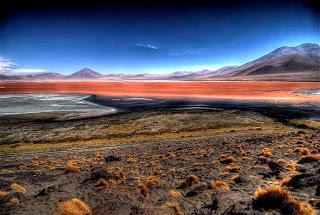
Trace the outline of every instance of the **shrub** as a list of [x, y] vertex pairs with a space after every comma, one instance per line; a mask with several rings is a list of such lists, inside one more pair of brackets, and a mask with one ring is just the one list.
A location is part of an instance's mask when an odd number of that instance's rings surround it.
[[175, 214], [178, 215], [182, 215], [184, 214], [181, 208], [178, 204], [177, 202], [167, 202], [166, 204], [168, 208], [169, 208], [173, 209]]
[[150, 191], [149, 187], [145, 184], [139, 184], [138, 187], [140, 189], [140, 193], [145, 197], [147, 197], [148, 196]]
[[229, 165], [225, 167], [226, 170], [230, 172], [237, 172], [241, 170], [242, 169], [241, 166], [237, 165]]
[[70, 162], [68, 162], [65, 166], [65, 171], [68, 173], [72, 172], [76, 173], [80, 173], [80, 168], [72, 163]]
[[169, 195], [173, 197], [178, 198], [182, 197], [182, 196], [181, 192], [180, 192], [176, 190], [170, 190], [169, 193]]
[[5, 191], [0, 191], [0, 199], [1, 199], [8, 195], [10, 193]]
[[303, 154], [301, 155], [306, 155], [310, 154], [310, 152], [307, 148], [303, 147], [298, 147], [294, 150], [293, 151], [293, 152]]
[[219, 159], [220, 163], [225, 164], [229, 164], [237, 161], [236, 160], [234, 157], [230, 156], [226, 157], [227, 156], [223, 155], [221, 156], [220, 157], [220, 161]]
[[88, 206], [82, 201], [76, 198], [72, 198], [74, 199], [67, 200], [58, 204], [57, 210], [57, 214], [60, 215], [92, 215], [92, 211], [90, 207]]
[[10, 199], [9, 204], [12, 205], [16, 205], [20, 203], [19, 199], [14, 197]]
[[155, 176], [150, 176], [146, 178], [148, 179], [147, 180], [146, 184], [150, 189], [152, 186], [159, 185], [160, 185], [161, 182], [159, 178]]
[[266, 157], [271, 157], [273, 154], [273, 150], [270, 148], [266, 148], [262, 149], [262, 150], [260, 154], [261, 156]]
[[212, 180], [210, 184], [212, 189], [225, 190], [229, 190], [229, 186], [227, 182], [218, 180]]
[[255, 192], [255, 196], [254, 207], [258, 208], [269, 209], [279, 209], [284, 214], [307, 215], [316, 215], [316, 211], [307, 203], [299, 201], [295, 199], [291, 196], [287, 190], [277, 187], [271, 187], [273, 188], [265, 189], [260, 188]]
[[16, 183], [14, 183], [10, 185], [11, 189], [15, 190], [17, 192], [22, 193], [26, 193], [27, 191], [24, 187]]
[[320, 152], [319, 154], [313, 155], [308, 155], [302, 156], [298, 162], [299, 163], [305, 163], [316, 162], [320, 160]]

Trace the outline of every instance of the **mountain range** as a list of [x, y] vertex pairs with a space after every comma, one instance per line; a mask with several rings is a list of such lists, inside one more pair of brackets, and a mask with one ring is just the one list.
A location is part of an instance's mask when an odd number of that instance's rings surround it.
[[185, 71], [179, 71], [169, 74], [122, 74], [101, 74], [89, 68], [85, 68], [70, 75], [64, 75], [57, 73], [52, 73], [48, 72], [29, 75], [10, 75], [0, 74], [0, 81], [22, 81], [45, 80], [53, 81], [84, 80], [103, 80], [107, 81], [142, 80], [169, 80], [203, 81], [214, 80], [235, 80], [284, 81], [320, 81], [320, 46], [317, 44], [309, 43], [305, 43], [294, 47], [283, 46], [259, 58], [245, 64], [238, 66], [229, 66], [221, 68], [217, 70], [203, 70], [195, 72]]

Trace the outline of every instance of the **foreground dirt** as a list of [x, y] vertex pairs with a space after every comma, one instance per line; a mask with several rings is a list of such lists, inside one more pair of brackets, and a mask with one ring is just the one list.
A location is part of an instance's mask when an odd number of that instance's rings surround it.
[[302, 95], [295, 92], [310, 89], [319, 88], [319, 82], [257, 82], [253, 81], [249, 82], [231, 82], [226, 82], [53, 82], [55, 83], [47, 82], [42, 83], [34, 82], [0, 82], [0, 94], [15, 93], [74, 93], [87, 94], [118, 97], [123, 96], [166, 98], [186, 98], [209, 99], [254, 100], [264, 101], [285, 102], [320, 102], [320, 96]]
[[[275, 201], [280, 206], [273, 209], [257, 207], [254, 193], [259, 188], [281, 187], [289, 191], [293, 198], [304, 204], [308, 204], [319, 213], [320, 205], [319, 189], [320, 139], [319, 130], [314, 127], [310, 128], [305, 126], [301, 128], [285, 125], [273, 119], [254, 113], [242, 111], [218, 110], [207, 111], [201, 110], [178, 110], [169, 112], [130, 113], [98, 118], [61, 122], [26, 122], [7, 124], [6, 129], [0, 138], [1, 143], [0, 200], [0, 214], [56, 214], [59, 203], [72, 198], [77, 198], [86, 203], [92, 210], [93, 214], [283, 214], [281, 202]], [[15, 183], [23, 187], [12, 186]]]

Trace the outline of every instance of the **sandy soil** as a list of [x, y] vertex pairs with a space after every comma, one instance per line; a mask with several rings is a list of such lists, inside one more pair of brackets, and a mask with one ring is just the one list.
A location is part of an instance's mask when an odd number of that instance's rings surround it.
[[[319, 167], [320, 161], [319, 126], [308, 126], [304, 119], [299, 119], [299, 124], [288, 124], [276, 116], [289, 119], [300, 114], [292, 114], [292, 108], [279, 106], [275, 109], [266, 109], [262, 113], [243, 109], [194, 109], [190, 110], [180, 109], [145, 109], [101, 117], [76, 120], [58, 121], [50, 120], [22, 121], [18, 118], [8, 118], [0, 123], [0, 214], [22, 214], [35, 215], [50, 214], [87, 215], [89, 210], [78, 204], [66, 206], [66, 210], [79, 213], [64, 213], [60, 209], [63, 202], [75, 198], [80, 199], [89, 207], [94, 215], [117, 214], [171, 215], [194, 214], [225, 214], [258, 215], [269, 214], [316, 215], [320, 208]], [[260, 187], [267, 189], [278, 187], [278, 192], [271, 194], [270, 198], [259, 198], [255, 193]], [[285, 201], [280, 201], [277, 195], [289, 190], [288, 199], [294, 199], [294, 206], [290, 205]], [[308, 117], [310, 112], [300, 111]], [[266, 207], [271, 202], [272, 207]], [[278, 111], [282, 114], [273, 114]]]
[[122, 96], [148, 97], [195, 98], [218, 99], [251, 100], [283, 102], [320, 102], [320, 97], [314, 95], [298, 94], [294, 92], [320, 87], [318, 82], [64, 82], [52, 83], [48, 82], [44, 83], [32, 82], [33, 83], [18, 82], [12, 83], [0, 82], [0, 94], [13, 93], [73, 93], [88, 94], [119, 97]]

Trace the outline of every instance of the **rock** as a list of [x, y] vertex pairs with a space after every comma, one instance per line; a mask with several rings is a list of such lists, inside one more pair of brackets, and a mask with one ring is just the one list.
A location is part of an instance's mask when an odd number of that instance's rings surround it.
[[95, 168], [91, 171], [91, 174], [90, 179], [94, 180], [101, 179], [109, 180], [110, 179], [116, 179], [116, 180], [120, 179], [119, 176], [118, 176], [114, 174], [109, 172], [103, 168], [99, 167]]
[[274, 174], [275, 172], [275, 175], [279, 175], [282, 170], [283, 172], [284, 168], [284, 167], [277, 162], [273, 160], [268, 159], [266, 162], [269, 167]]
[[234, 178], [234, 182], [237, 184], [243, 184], [247, 182], [247, 178], [246, 180], [242, 175], [237, 176], [239, 177]]
[[186, 193], [186, 197], [192, 197], [197, 195], [203, 192], [208, 189], [208, 186], [206, 185], [201, 185], [203, 186], [199, 186]]
[[0, 190], [5, 191], [9, 191], [11, 189], [10, 186], [13, 182], [9, 181], [10, 180], [0, 179]]
[[316, 174], [308, 173], [304, 173], [297, 175], [293, 176], [287, 184], [287, 186], [295, 188], [300, 188], [314, 186], [319, 184], [320, 182], [320, 176]]
[[110, 155], [105, 157], [105, 162], [107, 163], [112, 162], [121, 161], [121, 157], [119, 157], [114, 155]]
[[318, 185], [316, 189], [316, 193], [315, 194], [316, 196], [320, 196], [320, 185]]
[[249, 199], [246, 199], [238, 193], [236, 192], [226, 191], [228, 192], [216, 192], [214, 195], [212, 206], [212, 213], [210, 214], [221, 215], [227, 215], [231, 214], [244, 215], [251, 215], [252, 213], [250, 206], [250, 202]]
[[43, 188], [39, 193], [35, 195], [35, 197], [48, 195], [50, 193], [54, 191], [59, 190], [61, 189], [61, 185], [57, 185], [53, 184], [55, 185], [50, 185], [46, 187]]

